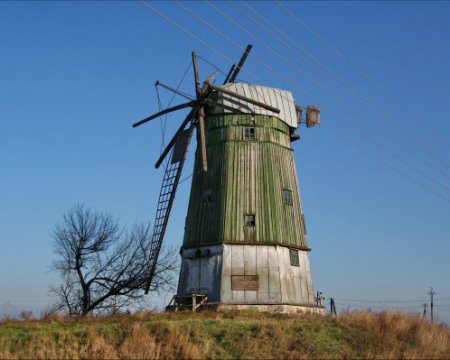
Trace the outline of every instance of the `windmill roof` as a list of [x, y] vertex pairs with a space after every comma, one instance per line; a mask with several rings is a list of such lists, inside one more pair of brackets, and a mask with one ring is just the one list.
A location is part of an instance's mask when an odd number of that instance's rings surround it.
[[[280, 113], [278, 114], [241, 100], [237, 99], [225, 94], [217, 93], [216, 101], [220, 103], [241, 111], [245, 113], [250, 113], [277, 117], [291, 127], [296, 128], [298, 124], [294, 98], [290, 91], [259, 85], [253, 85], [245, 83], [228, 83], [222, 87], [247, 97], [270, 105], [279, 109]], [[228, 109], [224, 109], [223, 112], [232, 112]]]

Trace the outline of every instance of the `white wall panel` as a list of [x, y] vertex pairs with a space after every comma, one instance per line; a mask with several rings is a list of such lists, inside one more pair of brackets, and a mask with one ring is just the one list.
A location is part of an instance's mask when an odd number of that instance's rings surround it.
[[[190, 249], [183, 251], [178, 295], [188, 295], [194, 293], [206, 294], [210, 300], [224, 304], [269, 304], [314, 305], [314, 295], [309, 267], [308, 252], [299, 250], [299, 258], [300, 266], [292, 266], [290, 263], [289, 248], [282, 246], [260, 245], [235, 245], [228, 244]], [[258, 275], [258, 290], [232, 290], [231, 281], [233, 275]]]
[[[284, 90], [257, 85], [252, 85], [244, 83], [230, 83], [223, 86], [224, 88], [257, 101], [265, 103], [279, 109], [280, 113], [278, 114], [244, 101], [236, 99], [224, 94], [216, 94], [217, 98], [216, 101], [223, 104], [246, 113], [251, 113], [263, 115], [274, 116], [286, 123], [290, 126], [294, 128], [298, 127], [297, 121], [297, 117], [295, 109], [295, 102], [291, 92]], [[224, 109], [223, 108], [223, 112], [228, 113], [232, 111]]]

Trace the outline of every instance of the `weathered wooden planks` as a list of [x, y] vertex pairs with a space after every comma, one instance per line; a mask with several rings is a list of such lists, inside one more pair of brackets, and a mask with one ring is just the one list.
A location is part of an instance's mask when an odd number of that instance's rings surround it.
[[[279, 244], [307, 249], [306, 235], [303, 227], [301, 203], [294, 160], [290, 142], [289, 128], [285, 123], [275, 117], [258, 115], [241, 115], [223, 114], [207, 117], [207, 153], [209, 168], [207, 173], [200, 172], [201, 165], [197, 159], [195, 166], [183, 246], [189, 247], [221, 243], [242, 243]], [[255, 128], [255, 140], [245, 140], [244, 129], [250, 126]], [[292, 190], [292, 205], [283, 203], [283, 189]], [[245, 214], [255, 215], [255, 227], [245, 226]], [[202, 195], [205, 191], [210, 192], [212, 201], [205, 202]]]

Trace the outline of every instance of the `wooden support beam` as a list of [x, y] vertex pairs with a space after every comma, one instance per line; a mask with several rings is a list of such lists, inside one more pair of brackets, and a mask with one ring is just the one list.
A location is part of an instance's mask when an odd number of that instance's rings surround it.
[[195, 88], [196, 90], [197, 100], [199, 99], [201, 92], [200, 82], [199, 77], [198, 68], [197, 57], [195, 52], [192, 52], [192, 59], [194, 72]]
[[[197, 57], [195, 53], [196, 52], [192, 52], [192, 57], [194, 72], [195, 83], [197, 99], [197, 103], [199, 104], [199, 108], [197, 113], [198, 117], [198, 124], [197, 128], [198, 132], [198, 138], [200, 143], [201, 153], [202, 168], [205, 173], [207, 170], [207, 162], [206, 145], [205, 122], [204, 100], [203, 98], [206, 94], [207, 88], [208, 80], [204, 83], [203, 89], [200, 85], [198, 70]], [[214, 77], [216, 73], [207, 78], [209, 79]]]
[[159, 167], [171, 149], [174, 145], [179, 135], [184, 129], [191, 120], [195, 113], [196, 108], [195, 108], [191, 110], [191, 111], [187, 116], [181, 125], [172, 138], [159, 158], [155, 165], [156, 168], [160, 168]]
[[202, 168], [204, 172], [207, 172], [208, 167], [207, 162], [206, 144], [205, 127], [205, 115], [204, 106], [201, 106], [199, 110], [198, 123], [198, 127], [200, 143], [201, 151]]
[[133, 128], [141, 125], [158, 117], [171, 112], [185, 108], [190, 107], [192, 107], [196, 105], [196, 101], [192, 101], [185, 103], [169, 108], [168, 108], [148, 117], [140, 121], [133, 124]]
[[225, 81], [224, 79], [223, 85], [224, 85], [229, 82], [230, 77], [234, 70], [236, 65], [234, 64], [233, 64], [230, 69], [227, 75], [226, 76]]
[[249, 54], [252, 48], [252, 45], [250, 44], [248, 45], [247, 45], [246, 49], [239, 62], [234, 72], [231, 77], [230, 76], [229, 82], [234, 82], [234, 81], [237, 77]]

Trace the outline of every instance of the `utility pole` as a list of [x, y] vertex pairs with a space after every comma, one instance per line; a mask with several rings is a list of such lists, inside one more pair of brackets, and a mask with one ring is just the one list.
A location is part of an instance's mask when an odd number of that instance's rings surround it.
[[335, 303], [333, 298], [329, 298], [330, 304], [330, 311], [331, 315], [337, 315], [336, 312], [336, 310]]
[[423, 320], [427, 319], [426, 318], [426, 315], [427, 303], [423, 303]]
[[434, 320], [433, 307], [433, 296], [436, 294], [432, 287], [430, 287], [430, 291], [428, 293], [430, 296], [430, 310], [431, 318], [431, 322], [432, 324]]

